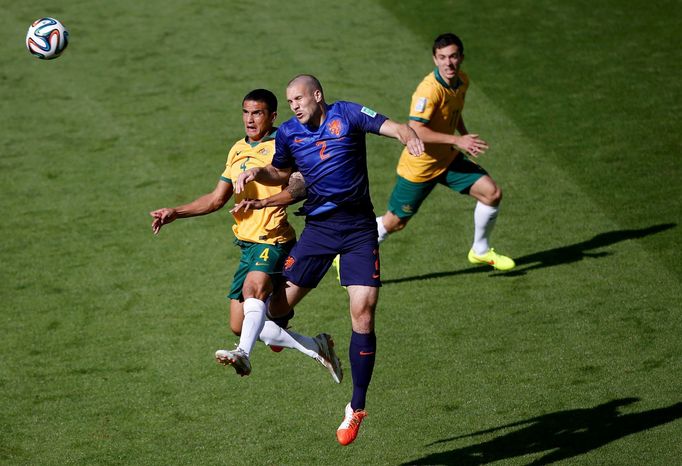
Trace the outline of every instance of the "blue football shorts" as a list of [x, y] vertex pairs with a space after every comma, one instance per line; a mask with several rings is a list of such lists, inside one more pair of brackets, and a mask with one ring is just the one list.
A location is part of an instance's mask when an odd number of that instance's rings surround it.
[[308, 217], [304, 228], [296, 244], [285, 261], [283, 273], [284, 278], [302, 288], [315, 288], [327, 272], [336, 254], [340, 255], [340, 283], [344, 286], [359, 285], [381, 287], [379, 253], [375, 215], [372, 211], [356, 212], [341, 209], [313, 217]]

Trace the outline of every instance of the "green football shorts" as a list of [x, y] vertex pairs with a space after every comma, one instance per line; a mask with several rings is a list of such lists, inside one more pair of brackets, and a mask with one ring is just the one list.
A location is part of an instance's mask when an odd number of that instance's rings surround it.
[[446, 171], [434, 179], [424, 182], [412, 182], [398, 175], [397, 180], [388, 203], [388, 210], [400, 218], [408, 218], [415, 215], [424, 201], [437, 184], [442, 184], [453, 190], [462, 194], [468, 194], [470, 188], [478, 179], [488, 174], [483, 168], [465, 156], [461, 155], [454, 159]]
[[280, 280], [284, 262], [295, 242], [293, 240], [286, 243], [277, 245], [248, 242], [235, 239], [234, 243], [240, 247], [241, 251], [241, 256], [239, 265], [234, 275], [228, 298], [243, 301], [242, 290], [245, 279], [248, 273], [252, 271], [260, 271], [269, 274], [275, 283]]

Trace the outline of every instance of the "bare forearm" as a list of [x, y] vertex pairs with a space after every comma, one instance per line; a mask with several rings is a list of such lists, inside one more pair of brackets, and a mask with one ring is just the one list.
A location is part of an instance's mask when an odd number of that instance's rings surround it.
[[236, 193], [243, 193], [246, 185], [251, 182], [257, 182], [264, 185], [275, 186], [281, 186], [286, 184], [292, 169], [279, 169], [271, 165], [268, 165], [264, 167], [256, 167], [246, 170], [239, 175], [236, 181], [234, 189]]
[[424, 149], [423, 142], [416, 132], [409, 125], [398, 123], [389, 119], [382, 124], [379, 131], [381, 135], [394, 138], [398, 140], [407, 147], [408, 151], [414, 156], [418, 156], [423, 153]]
[[407, 125], [399, 123], [395, 121], [388, 119], [381, 126], [379, 131], [381, 135], [388, 137], [394, 138], [398, 140], [404, 144], [407, 139], [410, 135]]
[[246, 212], [250, 210], [256, 210], [268, 207], [274, 207], [287, 206], [295, 203], [305, 198], [307, 194], [304, 179], [300, 172], [293, 172], [289, 178], [289, 182], [285, 189], [274, 195], [264, 199], [244, 199], [235, 205], [230, 212], [236, 215], [242, 212]]
[[161, 208], [149, 213], [154, 219], [152, 223], [152, 229], [154, 234], [158, 234], [162, 226], [171, 223], [176, 219], [204, 215], [213, 212], [224, 206], [228, 199], [232, 196], [233, 188], [232, 184], [221, 179], [217, 185], [213, 192], [204, 195], [189, 203], [173, 208]]
[[222, 199], [217, 198], [212, 194], [207, 194], [189, 203], [175, 207], [174, 209], [178, 218], [185, 218], [204, 215], [211, 213], [223, 207], [226, 202]]
[[284, 169], [285, 170], [279, 169], [271, 165], [266, 166], [261, 168], [255, 173], [254, 181], [265, 185], [274, 186], [286, 184], [290, 174], [290, 170]]
[[258, 208], [281, 206], [287, 206], [295, 203], [305, 198], [307, 194], [304, 179], [301, 173], [297, 171], [292, 173], [289, 177], [287, 186], [280, 192], [269, 197], [259, 201], [260, 205]]
[[414, 130], [423, 142], [430, 144], [446, 144], [451, 145], [455, 144], [458, 138], [454, 134], [450, 134], [438, 132], [423, 124], [412, 121], [410, 121], [409, 126], [414, 129]]
[[428, 144], [443, 144], [451, 146], [456, 146], [458, 149], [476, 157], [485, 152], [488, 148], [488, 144], [476, 134], [469, 134], [462, 119], [460, 119], [456, 128], [460, 135], [450, 134], [438, 132], [433, 130], [424, 123], [415, 121], [410, 121], [410, 125], [424, 142]]
[[289, 191], [284, 190], [265, 199], [259, 200], [259, 204], [256, 208], [276, 207], [281, 206], [287, 206], [294, 203], [295, 199]]

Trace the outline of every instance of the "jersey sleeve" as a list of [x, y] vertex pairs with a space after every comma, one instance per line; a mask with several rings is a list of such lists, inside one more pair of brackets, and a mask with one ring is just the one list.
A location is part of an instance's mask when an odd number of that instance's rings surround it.
[[425, 123], [427, 123], [431, 120], [439, 98], [437, 91], [434, 87], [425, 82], [419, 84], [412, 97], [409, 115], [409, 119]]
[[289, 147], [288, 137], [285, 125], [278, 128], [275, 138], [275, 153], [272, 160], [271, 165], [279, 169], [291, 168], [295, 166], [295, 163]]
[[381, 127], [387, 119], [389, 118], [369, 108], [353, 102], [338, 102], [343, 105], [344, 113], [352, 127], [366, 133], [368, 132], [378, 134]]

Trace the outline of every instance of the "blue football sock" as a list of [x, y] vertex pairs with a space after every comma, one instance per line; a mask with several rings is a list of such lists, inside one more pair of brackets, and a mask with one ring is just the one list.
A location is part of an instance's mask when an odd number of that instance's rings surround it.
[[353, 383], [353, 393], [351, 401], [351, 407], [355, 410], [360, 409], [364, 409], [365, 405], [367, 390], [371, 379], [375, 361], [376, 343], [376, 337], [374, 332], [367, 334], [363, 334], [352, 332], [349, 348], [349, 354]]

